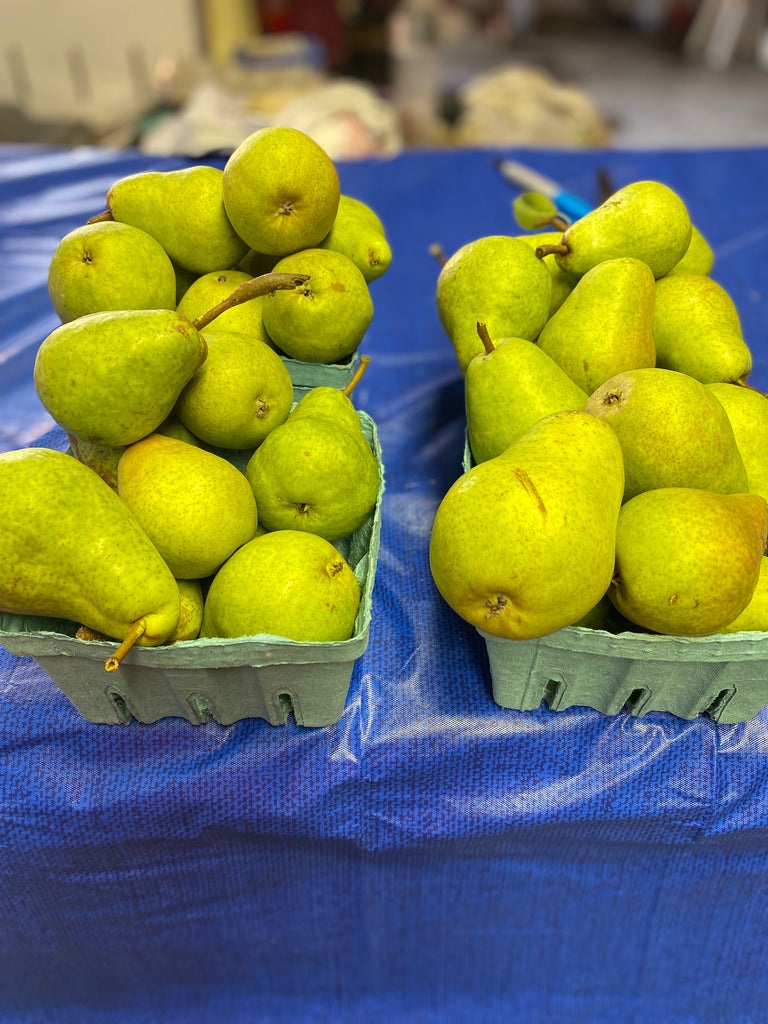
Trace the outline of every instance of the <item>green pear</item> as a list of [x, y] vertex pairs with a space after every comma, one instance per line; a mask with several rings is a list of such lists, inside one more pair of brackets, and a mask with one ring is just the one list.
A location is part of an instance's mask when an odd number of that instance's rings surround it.
[[493, 338], [516, 337], [531, 341], [535, 340], [549, 317], [552, 286], [551, 273], [527, 243], [511, 236], [487, 236], [462, 245], [442, 266], [436, 285], [436, 300], [438, 316], [445, 332], [453, 344], [460, 369], [464, 375], [471, 359], [485, 350], [476, 330], [477, 322], [484, 322]]
[[725, 410], [731, 424], [739, 451], [746, 469], [749, 492], [760, 494], [768, 501], [768, 418], [768, 396], [751, 388], [735, 384], [713, 383], [706, 386], [716, 397]]
[[[191, 320], [195, 320], [227, 297], [239, 286], [249, 281], [250, 277], [246, 272], [234, 270], [212, 272], [198, 277], [190, 286], [181, 299], [176, 310]], [[271, 341], [263, 325], [262, 314], [264, 296], [258, 296], [227, 309], [211, 321], [206, 328], [206, 332], [227, 331], [237, 331], [271, 346]]]
[[758, 580], [753, 594], [745, 608], [729, 623], [716, 631], [725, 634], [740, 632], [768, 632], [768, 558], [764, 555], [760, 561]]
[[342, 193], [339, 199], [339, 203], [335, 220], [328, 234], [318, 246], [340, 252], [353, 261], [368, 282], [375, 280], [382, 276], [390, 266], [392, 256], [383, 223], [373, 209], [362, 201]]
[[668, 276], [657, 282], [653, 330], [656, 344], [658, 366], [686, 373], [704, 383], [717, 382], [746, 382], [752, 367], [751, 353], [743, 337], [738, 313], [735, 304], [726, 290], [708, 276], [682, 273]]
[[335, 547], [321, 537], [301, 531], [281, 530], [257, 537], [239, 549], [219, 570], [212, 581], [206, 599], [201, 637], [230, 637], [261, 635], [274, 635], [301, 642], [337, 642], [349, 639], [353, 634], [360, 601], [360, 586], [349, 564]]
[[[574, 286], [574, 281], [560, 266], [556, 259], [554, 253], [543, 257], [542, 261], [547, 268], [551, 276], [551, 291], [549, 315], [550, 317], [561, 305]], [[559, 230], [529, 234], [522, 234], [514, 237], [518, 238], [530, 246], [535, 251], [539, 246], [547, 244], [557, 244], [562, 234]]]
[[235, 269], [246, 273], [252, 277], [256, 277], [271, 272], [281, 257], [273, 254], [269, 255], [257, 252], [250, 248], [245, 255], [239, 262]]
[[176, 579], [199, 579], [213, 574], [236, 549], [254, 537], [257, 523], [257, 508], [250, 486], [241, 471], [225, 459], [211, 452], [164, 435], [152, 434], [127, 447], [118, 464], [118, 494], [132, 512], [168, 565]]
[[619, 612], [632, 622], [657, 633], [686, 636], [713, 634], [734, 620], [747, 606], [755, 590], [768, 534], [768, 507], [762, 496], [749, 494], [722, 494], [692, 487], [661, 487], [641, 493], [624, 504], [618, 519], [616, 542], [616, 570], [609, 595]]
[[347, 395], [341, 390], [329, 387], [318, 387], [306, 392], [284, 423], [272, 431], [248, 461], [245, 472], [255, 495], [261, 521], [269, 531], [286, 529], [313, 532], [332, 542], [348, 536], [364, 524], [375, 506], [380, 482], [378, 462], [360, 426], [360, 420]]
[[114, 220], [140, 228], [157, 240], [175, 264], [200, 275], [221, 269], [234, 267], [245, 254], [249, 246], [237, 235], [227, 216], [223, 200], [223, 171], [215, 167], [203, 165], [173, 170], [144, 171], [124, 177], [112, 184], [107, 193], [107, 207]]
[[152, 432], [171, 412], [182, 389], [206, 358], [206, 340], [186, 318], [173, 311], [159, 309], [139, 311], [128, 310], [93, 313], [61, 325], [48, 335], [38, 349], [34, 367], [34, 381], [39, 400], [57, 423], [68, 433], [95, 445], [110, 447], [127, 445]]
[[688, 248], [680, 261], [669, 270], [666, 276], [683, 273], [688, 273], [702, 275], [709, 275], [714, 263], [714, 253], [708, 241], [696, 226], [692, 225], [691, 239]]
[[690, 218], [684, 202], [672, 189], [659, 181], [638, 181], [619, 189], [598, 206], [567, 227], [557, 245], [541, 245], [537, 251], [541, 257], [554, 252], [560, 267], [575, 278], [579, 278], [594, 266], [605, 260], [631, 256], [647, 264], [656, 278], [662, 277], [683, 257], [689, 246], [692, 230]]
[[344, 254], [327, 249], [313, 248], [285, 257], [275, 267], [275, 273], [289, 274], [298, 273], [309, 275], [309, 280], [298, 289], [275, 292], [265, 298], [262, 308], [263, 323], [269, 337], [278, 348], [289, 357], [313, 363], [337, 364], [350, 356], [363, 340], [373, 315], [373, 305], [367, 282], [358, 267]]
[[176, 298], [175, 309], [180, 301], [199, 275], [174, 264], [174, 270], [176, 281]]
[[518, 338], [503, 338], [494, 344], [484, 325], [478, 325], [478, 332], [485, 347], [484, 353], [474, 357], [468, 365], [464, 383], [465, 405], [468, 439], [474, 460], [478, 463], [497, 456], [541, 418], [554, 412], [570, 409], [582, 410], [588, 397], [554, 361], [533, 342]]
[[482, 631], [499, 637], [527, 639], [543, 636], [580, 619], [602, 598], [613, 576], [615, 531], [624, 483], [621, 449], [615, 434], [606, 424], [579, 411], [562, 411], [541, 419], [501, 454], [466, 471], [447, 491], [434, 517], [430, 546], [430, 567], [438, 592], [457, 614]]
[[223, 172], [223, 196], [226, 212], [237, 234], [257, 253], [282, 256], [319, 245], [331, 229], [338, 209], [340, 191], [338, 174], [332, 160], [317, 142], [302, 132], [285, 126], [260, 128], [241, 142], [227, 160]]
[[100, 634], [123, 642], [105, 667], [116, 669], [130, 645], [155, 646], [166, 642], [176, 628], [180, 613], [179, 589], [165, 562], [126, 505], [94, 471], [67, 454], [46, 448], [26, 448], [0, 454], [0, 502], [5, 520], [0, 535], [0, 610], [25, 615], [49, 616], [77, 622]]
[[748, 488], [747, 472], [729, 420], [722, 406], [704, 385], [685, 374], [658, 368], [643, 368], [618, 374], [596, 389], [586, 402], [584, 411], [610, 423], [620, 441], [625, 463], [625, 501], [643, 491], [661, 487], [693, 487], [723, 493], [747, 492]]
[[608, 379], [623, 371], [656, 365], [656, 354], [652, 327], [655, 296], [655, 280], [648, 266], [640, 260], [629, 257], [604, 260], [582, 276], [556, 312], [551, 316], [538, 337], [538, 346], [558, 364], [581, 389], [590, 394]]
[[191, 579], [189, 580], [177, 580], [180, 597], [180, 615], [177, 627], [168, 642], [173, 643], [197, 638], [201, 629], [204, 609], [204, 597], [201, 579]]
[[175, 413], [172, 413], [152, 432], [174, 438], [192, 445], [202, 446], [201, 440], [194, 435], [178, 418]]
[[207, 444], [228, 449], [247, 449], [257, 447], [270, 432], [288, 417], [293, 403], [294, 393], [292, 380], [284, 362], [270, 346], [245, 334], [228, 330], [213, 332], [206, 328], [208, 355], [205, 361], [181, 391], [175, 404], [174, 416], [196, 437]]
[[90, 313], [115, 310], [173, 309], [176, 304], [176, 278], [172, 262], [157, 241], [144, 231], [132, 226], [115, 222], [102, 222], [81, 226], [69, 232], [58, 242], [51, 259], [48, 271], [48, 289], [55, 310], [62, 322], [68, 322]]

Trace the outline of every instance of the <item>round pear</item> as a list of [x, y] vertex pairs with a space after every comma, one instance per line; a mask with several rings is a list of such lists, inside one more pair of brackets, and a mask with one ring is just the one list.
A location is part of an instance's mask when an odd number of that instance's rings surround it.
[[217, 572], [207, 593], [201, 637], [232, 637], [268, 634], [305, 642], [330, 642], [348, 640], [353, 634], [360, 601], [360, 588], [356, 576], [347, 561], [333, 545], [319, 536], [299, 531], [283, 530], [263, 534], [240, 548]]
[[338, 174], [330, 157], [311, 137], [293, 128], [278, 126], [263, 128], [251, 134], [235, 149], [225, 164], [223, 175], [223, 197], [226, 212], [238, 235], [254, 250], [262, 254], [285, 255], [318, 245], [330, 231], [336, 215], [340, 193]]

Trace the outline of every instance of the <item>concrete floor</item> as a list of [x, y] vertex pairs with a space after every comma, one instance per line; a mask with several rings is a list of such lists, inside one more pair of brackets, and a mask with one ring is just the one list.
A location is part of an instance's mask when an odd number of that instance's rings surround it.
[[768, 69], [761, 67], [757, 59], [738, 58], [725, 70], [715, 70], [685, 57], [680, 47], [675, 48], [637, 32], [594, 31], [563, 34], [554, 33], [522, 39], [510, 47], [511, 55], [534, 61], [556, 74], [559, 79], [584, 89], [612, 127], [612, 146], [646, 148], [768, 145]]

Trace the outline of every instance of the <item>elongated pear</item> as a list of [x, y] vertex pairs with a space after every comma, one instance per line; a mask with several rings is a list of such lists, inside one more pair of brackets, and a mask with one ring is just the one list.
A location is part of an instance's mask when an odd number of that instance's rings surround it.
[[578, 410], [554, 413], [537, 422], [502, 454], [469, 469], [447, 490], [434, 518], [430, 546], [430, 568], [438, 590], [453, 611], [480, 630], [500, 637], [529, 639], [544, 635], [579, 620], [603, 597], [613, 576], [615, 533], [624, 484], [621, 449], [614, 432], [606, 424]]
[[107, 193], [107, 207], [114, 220], [139, 228], [155, 238], [175, 264], [198, 275], [235, 267], [248, 250], [247, 244], [237, 235], [226, 214], [223, 198], [223, 171], [213, 166], [199, 165], [175, 170], [144, 171], [124, 177], [113, 183]]
[[625, 501], [643, 491], [661, 487], [696, 487], [723, 493], [747, 492], [749, 479], [728, 417], [717, 398], [702, 384], [686, 374], [659, 368], [642, 368], [618, 374], [596, 389], [586, 402], [584, 411], [609, 423], [621, 443], [625, 468]]
[[604, 260], [625, 257], [637, 258], [649, 266], [655, 278], [663, 277], [683, 257], [689, 246], [692, 230], [690, 218], [684, 202], [670, 187], [658, 181], [637, 181], [618, 190], [600, 205], [566, 228], [557, 246], [542, 246], [537, 250], [541, 256], [554, 251], [561, 267], [576, 279]]
[[125, 310], [90, 314], [59, 326], [43, 342], [37, 352], [34, 369], [35, 388], [43, 406], [64, 430], [94, 445], [109, 447], [124, 446], [152, 432], [171, 412], [182, 389], [205, 359], [207, 351], [206, 341], [189, 320], [170, 310], [133, 311]]
[[631, 257], [623, 257], [603, 261], [585, 273], [546, 324], [538, 337], [538, 346], [558, 364], [581, 389], [589, 394], [610, 378], [623, 371], [655, 366], [656, 356], [653, 332], [653, 317], [655, 297], [655, 280], [646, 263]]
[[750, 350], [743, 336], [738, 311], [728, 292], [718, 283], [704, 274], [672, 274], [657, 282], [653, 329], [656, 345], [658, 366], [685, 373], [703, 382], [745, 383], [751, 371], [752, 359]]
[[392, 257], [391, 250], [382, 221], [371, 207], [357, 198], [343, 194], [339, 198], [338, 208], [331, 230], [318, 246], [341, 252], [353, 261], [368, 282], [375, 280], [382, 276], [390, 266]]
[[616, 570], [608, 596], [622, 615], [643, 628], [667, 635], [704, 635], [717, 632], [734, 620], [747, 606], [757, 586], [768, 534], [768, 507], [762, 496], [750, 494], [724, 495], [696, 488], [663, 487], [641, 493], [625, 503], [619, 516], [616, 539]]
[[552, 286], [550, 272], [528, 244], [518, 238], [500, 235], [480, 238], [461, 246], [444, 264], [438, 277], [436, 288], [436, 302], [439, 319], [454, 348], [461, 372], [465, 373], [471, 359], [485, 350], [476, 330], [477, 322], [484, 322], [493, 338], [516, 337], [534, 341], [549, 317]]
[[521, 338], [503, 338], [494, 343], [484, 325], [478, 325], [478, 331], [486, 351], [471, 360], [465, 378], [465, 409], [469, 443], [475, 462], [482, 462], [499, 454], [539, 420], [552, 413], [569, 409], [583, 409], [588, 397], [553, 360], [534, 343]]
[[227, 460], [200, 447], [160, 434], [152, 434], [127, 447], [118, 463], [118, 493], [152, 541], [177, 579], [199, 579], [212, 575], [235, 550], [253, 538], [257, 524], [257, 510], [252, 491], [243, 473]]
[[768, 502], [768, 397], [761, 392], [737, 384], [713, 383], [706, 386], [724, 408], [732, 427], [737, 445], [746, 469], [749, 491], [762, 495]]
[[126, 505], [98, 474], [69, 455], [48, 448], [27, 448], [0, 454], [0, 504], [3, 509], [3, 529], [0, 533], [0, 609], [13, 613], [56, 617], [79, 623], [102, 635], [144, 646], [156, 646], [168, 640], [176, 628], [180, 613], [179, 589], [170, 569]]
[[714, 264], [714, 251], [705, 237], [696, 226], [692, 224], [692, 231], [690, 243], [685, 253], [679, 262], [673, 266], [666, 276], [683, 273], [689, 273], [703, 275], [709, 275]]

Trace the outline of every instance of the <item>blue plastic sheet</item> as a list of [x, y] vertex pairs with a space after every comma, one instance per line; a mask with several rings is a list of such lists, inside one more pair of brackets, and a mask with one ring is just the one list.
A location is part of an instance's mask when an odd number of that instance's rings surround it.
[[[561, 712], [503, 710], [493, 702], [483, 641], [442, 603], [430, 580], [427, 555], [431, 520], [440, 498], [461, 470], [464, 425], [462, 378], [435, 311], [436, 242], [448, 253], [483, 234], [516, 233], [510, 205], [513, 194], [486, 151], [434, 151], [339, 166], [342, 189], [374, 206], [387, 227], [395, 256], [390, 271], [371, 287], [376, 312], [363, 346], [373, 360], [354, 397], [377, 422], [387, 481], [370, 644], [354, 671], [345, 713], [337, 725], [317, 730], [248, 719], [227, 727], [167, 719], [152, 725], [102, 726], [86, 722], [32, 660], [0, 655], [0, 1020], [9, 1024], [115, 1022], [499, 1022], [760, 1022], [767, 1017], [768, 792], [766, 712], [739, 726], [653, 713], [641, 718], [577, 708]], [[34, 396], [31, 373], [37, 344], [57, 323], [46, 290], [47, 265], [58, 238], [104, 208], [104, 193], [114, 179], [137, 170], [185, 166], [181, 158], [153, 159], [131, 152], [0, 147], [0, 449], [35, 443], [66, 447]], [[642, 178], [659, 178], [680, 192], [717, 255], [714, 275], [734, 296], [754, 358], [753, 385], [768, 389], [767, 150], [695, 152], [509, 152], [595, 204], [600, 171], [617, 187]]]

